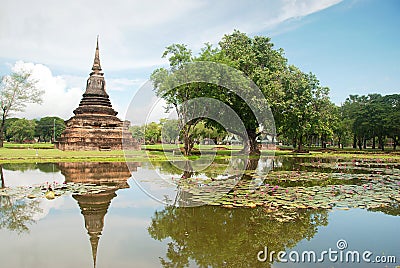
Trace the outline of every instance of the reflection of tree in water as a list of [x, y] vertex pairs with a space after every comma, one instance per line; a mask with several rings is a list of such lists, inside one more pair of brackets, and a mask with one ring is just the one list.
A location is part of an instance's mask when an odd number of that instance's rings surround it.
[[[33, 219], [35, 215], [42, 212], [39, 206], [41, 204], [36, 200], [16, 199], [11, 196], [0, 195], [0, 229], [5, 228], [11, 231], [15, 231], [20, 234], [24, 232], [29, 232], [29, 228], [28, 225], [37, 222]], [[4, 180], [3, 170], [3, 166], [0, 164], [1, 189], [5, 187]]]
[[10, 196], [0, 196], [0, 229], [5, 228], [11, 231], [14, 231], [20, 234], [25, 232], [29, 232], [29, 228], [28, 225], [35, 223], [34, 216], [37, 214], [42, 212], [42, 209], [40, 207], [40, 202], [37, 200], [15, 199]]
[[168, 244], [166, 258], [160, 258], [163, 267], [187, 267], [191, 258], [200, 267], [266, 267], [271, 265], [257, 261], [257, 253], [267, 245], [269, 251], [279, 251], [288, 249], [295, 246], [298, 242], [304, 239], [311, 239], [317, 232], [318, 226], [327, 226], [327, 211], [302, 211], [298, 219], [292, 222], [283, 223], [272, 220], [263, 208], [249, 209], [228, 209], [212, 206], [203, 206], [194, 208], [183, 208], [167, 207], [163, 210], [155, 212], [148, 231], [153, 239], [162, 240], [170, 237], [173, 241]]
[[400, 216], [400, 203], [394, 201], [394, 202], [387, 206], [383, 207], [374, 208], [368, 209], [369, 211], [378, 212], [382, 212], [385, 214], [393, 216]]
[[200, 171], [196, 171], [196, 167], [191, 166], [191, 161], [152, 161], [150, 165], [150, 163], [145, 163], [143, 164], [146, 168], [151, 169], [159, 169], [161, 173], [174, 175], [177, 174], [183, 174], [183, 170], [192, 170], [190, 173], [190, 176], [196, 176], [200, 174], [203, 174], [209, 177], [214, 177], [224, 172], [226, 168], [229, 164], [229, 159], [215, 159], [208, 168]]
[[0, 163], [0, 181], [1, 185], [0, 183], [0, 188], [5, 188], [5, 183], [3, 171], [3, 167]]
[[[207, 169], [198, 171], [195, 168], [192, 161], [177, 161], [173, 162], [167, 161], [153, 161], [146, 166], [146, 168], [154, 168], [158, 169], [165, 174], [176, 175], [180, 177], [179, 183], [176, 179], [175, 181], [176, 187], [176, 193], [175, 197], [165, 195], [163, 200], [166, 204], [183, 207], [190, 207], [204, 205], [204, 201], [194, 200], [193, 198], [193, 194], [187, 187], [180, 185], [181, 181], [183, 185], [185, 185], [185, 181], [196, 176], [205, 176], [216, 182], [213, 186], [203, 184], [199, 181], [197, 185], [192, 183], [191, 185], [191, 189], [196, 188], [200, 191], [208, 191], [209, 189], [204, 190], [203, 186], [208, 187], [215, 187], [214, 189], [218, 193], [215, 197], [216, 201], [223, 193], [228, 193], [231, 189], [235, 187], [237, 177], [239, 172], [245, 170], [252, 171], [257, 168], [260, 159], [260, 155], [253, 157], [238, 157], [230, 159], [215, 160]], [[246, 181], [253, 179], [249, 176], [244, 175], [240, 178]], [[221, 175], [226, 178], [216, 180], [215, 178]], [[236, 168], [235, 169], [227, 170], [227, 166]], [[233, 174], [228, 174], [230, 170]]]
[[30, 170], [39, 170], [42, 172], [47, 173], [51, 173], [58, 172], [59, 170], [56, 163], [5, 163], [7, 164], [3, 164], [3, 168], [7, 170], [16, 171], [20, 171], [22, 172]]

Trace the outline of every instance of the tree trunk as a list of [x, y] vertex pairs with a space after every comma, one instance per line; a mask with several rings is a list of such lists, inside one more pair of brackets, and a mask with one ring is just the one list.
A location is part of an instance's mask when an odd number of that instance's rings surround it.
[[376, 147], [376, 142], [375, 135], [372, 140], [372, 149], [375, 149]]
[[3, 112], [2, 120], [0, 126], [0, 148], [3, 148], [4, 137], [5, 121], [5, 117]]
[[191, 144], [189, 134], [188, 136], [185, 132], [184, 137], [184, 154], [185, 156], [189, 156], [191, 152]]
[[362, 150], [362, 146], [363, 144], [362, 139], [360, 136], [357, 141], [358, 146], [359, 150]]
[[321, 135], [321, 140], [322, 148], [325, 148], [323, 149], [327, 148], [327, 139], [326, 135]]
[[184, 151], [184, 155], [187, 156], [191, 155], [191, 152], [193, 148], [194, 142], [193, 142], [191, 137], [190, 136], [190, 128], [192, 125], [187, 124], [183, 127], [182, 131], [183, 133]]
[[355, 134], [353, 136], [353, 149], [356, 149], [357, 147], [357, 138]]
[[256, 155], [247, 159], [246, 168], [245, 170], [254, 170], [258, 167], [258, 163], [260, 158], [260, 154]]
[[383, 137], [382, 136], [378, 136], [379, 149], [380, 148], [383, 152], [384, 150], [384, 144]]
[[302, 146], [303, 148], [302, 143], [303, 136], [302, 133], [299, 137], [298, 141], [298, 145], [296, 146], [298, 146], [297, 151], [300, 152], [302, 151]]
[[193, 169], [191, 165], [190, 161], [185, 161], [185, 165], [183, 174], [182, 174], [181, 178], [186, 179], [191, 178], [193, 174]]
[[257, 136], [257, 134], [255, 130], [246, 130], [248, 138], [246, 139], [248, 140], [244, 140], [244, 147], [242, 151], [242, 153], [248, 154], [251, 155], [258, 155], [261, 153], [258, 147], [258, 144], [256, 140]]
[[367, 139], [365, 138], [363, 138], [363, 149], [367, 149]]
[[5, 188], [5, 185], [3, 171], [1, 163], [0, 165], [0, 171], [1, 183], [0, 188]]

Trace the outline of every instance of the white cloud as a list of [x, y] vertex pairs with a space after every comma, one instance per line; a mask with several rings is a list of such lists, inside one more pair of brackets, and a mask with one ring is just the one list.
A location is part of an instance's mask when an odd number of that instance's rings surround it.
[[34, 118], [39, 118], [45, 116], [57, 116], [66, 119], [73, 115], [72, 112], [78, 105], [84, 90], [76, 87], [68, 88], [65, 79], [60, 76], [54, 76], [49, 68], [41, 64], [28, 63], [19, 61], [14, 65], [13, 70], [24, 69], [32, 71], [32, 77], [38, 81], [37, 86], [44, 91], [43, 100], [43, 104], [28, 104], [24, 112], [19, 112], [13, 115], [19, 117], [23, 117], [31, 119]]
[[21, 59], [27, 61], [40, 62], [47, 65], [86, 71], [88, 64], [92, 62], [96, 35], [100, 33], [100, 53], [104, 70], [120, 70], [130, 68], [141, 68], [166, 63], [160, 57], [165, 47], [171, 43], [182, 42], [196, 48], [208, 41], [217, 42], [223, 34], [239, 29], [250, 34], [273, 27], [283, 21], [308, 15], [338, 3], [341, 0], [313, 0], [307, 1], [283, 0], [235, 1], [201, 1], [191, 0], [181, 1], [177, 0], [171, 1], [154, 0], [150, 1], [127, 1], [119, 0], [111, 1], [99, 0], [83, 1], [73, 0], [60, 2], [51, 0], [33, 1], [25, 1], [3, 0], [0, 12], [0, 57], [11, 59]]

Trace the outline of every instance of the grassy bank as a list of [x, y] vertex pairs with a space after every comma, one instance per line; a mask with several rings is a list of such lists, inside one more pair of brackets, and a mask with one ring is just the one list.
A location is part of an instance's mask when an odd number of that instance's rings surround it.
[[[69, 162], [92, 161], [114, 161], [118, 162], [125, 161], [126, 159], [123, 151], [63, 151], [56, 149], [31, 149], [33, 148], [20, 149], [0, 148], [0, 163], [4, 163], [45, 162]], [[133, 152], [129, 152], [128, 160], [135, 161], [143, 161], [149, 158], [145, 151], [135, 151]], [[154, 153], [154, 157], [160, 158], [162, 157]]]
[[[175, 145], [168, 145], [164, 146], [165, 154], [162, 145], [147, 145], [140, 151], [133, 151], [127, 152], [121, 151], [63, 151], [55, 149], [53, 145], [49, 143], [27, 144], [6, 144], [4, 148], [0, 148], [0, 163], [25, 163], [48, 162], [79, 162], [83, 161], [112, 162], [112, 161], [119, 162], [127, 160], [132, 161], [140, 161], [153, 160], [162, 161], [167, 159], [179, 159]], [[400, 156], [399, 152], [364, 151], [358, 151], [351, 149], [346, 149], [342, 150], [328, 150], [326, 151], [318, 150], [303, 154], [297, 154], [289, 150], [263, 151], [261, 155], [268, 156], [274, 154], [278, 156], [299, 157], [331, 158], [352, 159], [391, 159], [400, 160]], [[194, 155], [187, 158], [196, 159], [200, 157], [200, 150], [211, 156], [216, 153], [216, 159], [228, 158], [232, 155], [239, 155], [240, 146], [220, 146], [216, 149], [211, 145], [203, 145], [195, 148]]]

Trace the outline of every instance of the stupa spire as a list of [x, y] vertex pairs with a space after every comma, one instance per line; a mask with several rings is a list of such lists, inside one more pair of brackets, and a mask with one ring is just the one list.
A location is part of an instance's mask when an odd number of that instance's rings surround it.
[[99, 41], [98, 43], [99, 36], [97, 36], [96, 46], [95, 55], [93, 66], [92, 69], [94, 74], [95, 73], [100, 73], [101, 69], [102, 71], [101, 67], [99, 53]]
[[90, 239], [91, 246], [92, 252], [93, 263], [93, 267], [96, 268], [97, 252], [98, 245], [99, 241], [99, 236], [91, 236]]

